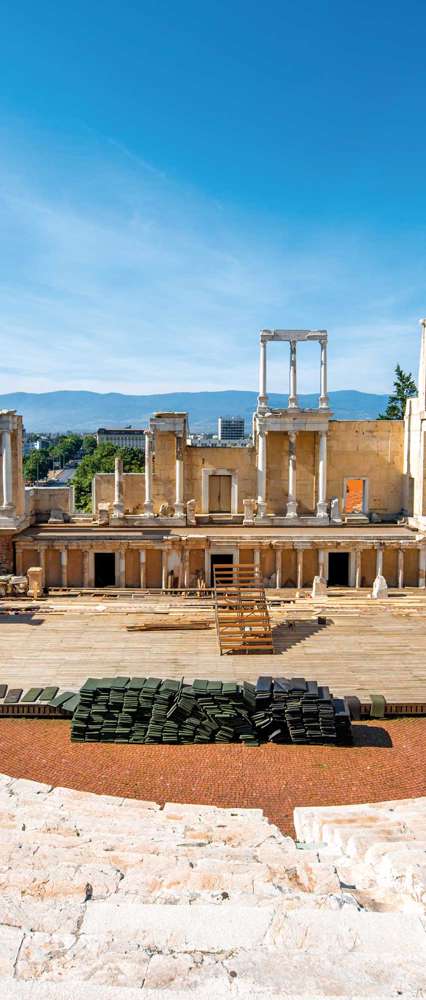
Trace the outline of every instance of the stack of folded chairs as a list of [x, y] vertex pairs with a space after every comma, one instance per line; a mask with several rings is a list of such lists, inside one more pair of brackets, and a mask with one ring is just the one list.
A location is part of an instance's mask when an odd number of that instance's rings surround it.
[[89, 678], [80, 690], [79, 703], [72, 718], [71, 739], [75, 741], [155, 744], [236, 743], [255, 745], [266, 742], [304, 744], [347, 744], [351, 742], [351, 725], [349, 709], [345, 700], [333, 697], [328, 688], [302, 678], [285, 678], [259, 677], [256, 684], [213, 681], [199, 679], [189, 683], [172, 679], [115, 677], [99, 679]]

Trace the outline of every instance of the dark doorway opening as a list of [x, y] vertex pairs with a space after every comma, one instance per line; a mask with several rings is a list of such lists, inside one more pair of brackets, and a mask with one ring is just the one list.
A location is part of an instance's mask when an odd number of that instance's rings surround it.
[[215, 566], [226, 565], [233, 565], [233, 554], [211, 554], [211, 586], [214, 586], [215, 581], [214, 568]]
[[331, 552], [329, 555], [328, 586], [349, 586], [349, 552]]
[[95, 553], [95, 587], [111, 587], [115, 586], [115, 554], [112, 552], [103, 552], [101, 553]]

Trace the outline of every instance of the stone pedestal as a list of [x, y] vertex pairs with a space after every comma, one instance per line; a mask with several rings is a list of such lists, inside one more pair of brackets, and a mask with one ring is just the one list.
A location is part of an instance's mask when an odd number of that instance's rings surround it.
[[110, 515], [110, 505], [107, 503], [100, 503], [98, 506], [98, 524], [104, 526], [109, 525]]
[[43, 595], [44, 587], [44, 573], [42, 567], [31, 567], [27, 570], [28, 586], [28, 594], [35, 599], [39, 599]]
[[330, 507], [330, 520], [332, 524], [342, 524], [342, 518], [340, 513], [339, 500], [337, 497], [331, 498]]
[[315, 576], [313, 581], [312, 594], [312, 599], [319, 599], [323, 600], [327, 598], [327, 583], [326, 579], [322, 576]]
[[255, 517], [256, 501], [253, 499], [244, 499], [243, 502], [244, 517], [243, 518], [243, 525], [248, 526], [254, 525], [255, 521]]
[[195, 499], [187, 501], [186, 508], [186, 517], [188, 526], [196, 526], [196, 519], [195, 515], [196, 503]]
[[388, 597], [388, 589], [386, 580], [383, 575], [380, 574], [376, 576], [373, 584], [372, 595], [371, 595], [373, 599], [383, 599]]

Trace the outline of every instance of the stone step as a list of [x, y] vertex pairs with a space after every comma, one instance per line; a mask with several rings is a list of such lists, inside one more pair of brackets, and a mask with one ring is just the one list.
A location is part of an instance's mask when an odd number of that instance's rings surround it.
[[143, 986], [142, 996], [149, 997], [149, 990], [160, 989], [174, 996], [176, 988], [190, 998], [195, 990], [204, 989], [204, 997], [237, 996], [257, 996], [259, 989], [271, 997], [387, 996], [394, 995], [423, 995], [426, 957], [426, 931], [420, 919], [404, 914], [372, 914], [347, 905], [335, 911], [286, 910], [281, 904], [258, 910], [241, 907], [126, 905], [88, 902], [78, 933], [45, 934], [33, 932], [24, 935], [16, 928], [0, 929], [0, 951], [3, 973], [21, 981], [77, 983], [86, 980], [92, 984], [131, 988]]

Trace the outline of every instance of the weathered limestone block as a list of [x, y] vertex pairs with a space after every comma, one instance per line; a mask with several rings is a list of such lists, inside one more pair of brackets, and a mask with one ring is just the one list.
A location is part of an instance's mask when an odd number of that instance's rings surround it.
[[273, 915], [273, 907], [269, 905], [260, 908], [238, 905], [226, 908], [203, 904], [197, 905], [197, 921], [194, 920], [194, 907], [188, 904], [176, 905], [160, 905], [110, 901], [95, 902], [87, 907], [81, 929], [83, 934], [95, 935], [108, 934], [128, 940], [136, 939], [141, 947], [154, 951], [177, 952], [205, 951], [214, 953], [237, 948], [251, 948], [263, 942]]
[[90, 980], [100, 985], [123, 987], [140, 986], [144, 979], [149, 961], [149, 954], [141, 948], [138, 942], [121, 936], [117, 938], [100, 934], [97, 938], [83, 934], [78, 937], [59, 933], [50, 935], [35, 933], [26, 936], [20, 952], [17, 967], [17, 978], [23, 980], [50, 980], [54, 982]]
[[187, 526], [196, 526], [196, 519], [195, 515], [196, 507], [196, 500], [192, 499], [187, 502], [186, 506], [187, 516]]
[[37, 599], [41, 597], [43, 593], [45, 584], [43, 567], [31, 567], [27, 570], [28, 586], [28, 594], [35, 599]]
[[171, 517], [174, 515], [175, 511], [174, 512], [174, 507], [170, 505], [167, 503], [163, 503], [160, 505], [159, 512], [159, 516], [162, 517]]
[[335, 497], [331, 499], [330, 508], [330, 517], [331, 523], [336, 524], [342, 524], [342, 518], [340, 513], [339, 498]]
[[110, 503], [98, 503], [98, 521], [99, 525], [105, 526], [109, 525], [110, 519]]
[[371, 597], [374, 599], [384, 599], [388, 597], [388, 589], [386, 580], [383, 575], [378, 574], [373, 583], [373, 587]]
[[50, 517], [49, 515], [48, 523], [63, 523], [65, 520], [65, 514], [61, 509], [57, 508], [52, 508], [50, 512]]
[[243, 499], [243, 511], [244, 509], [243, 525], [250, 526], [254, 525], [257, 503], [255, 499]]
[[14, 967], [19, 950], [23, 937], [23, 932], [18, 926], [0, 926], [0, 976], [12, 976], [14, 972]]
[[191, 955], [166, 955], [154, 954], [151, 959], [144, 983], [144, 989], [172, 990], [172, 997], [176, 989], [182, 992], [184, 996], [190, 997], [195, 989], [200, 991], [199, 996], [220, 998], [222, 994], [221, 989], [228, 990], [230, 981], [228, 974], [221, 963], [215, 957], [197, 952]]
[[317, 599], [324, 600], [327, 596], [327, 582], [325, 578], [321, 576], [315, 576], [313, 582], [312, 593], [312, 597], [314, 600]]

